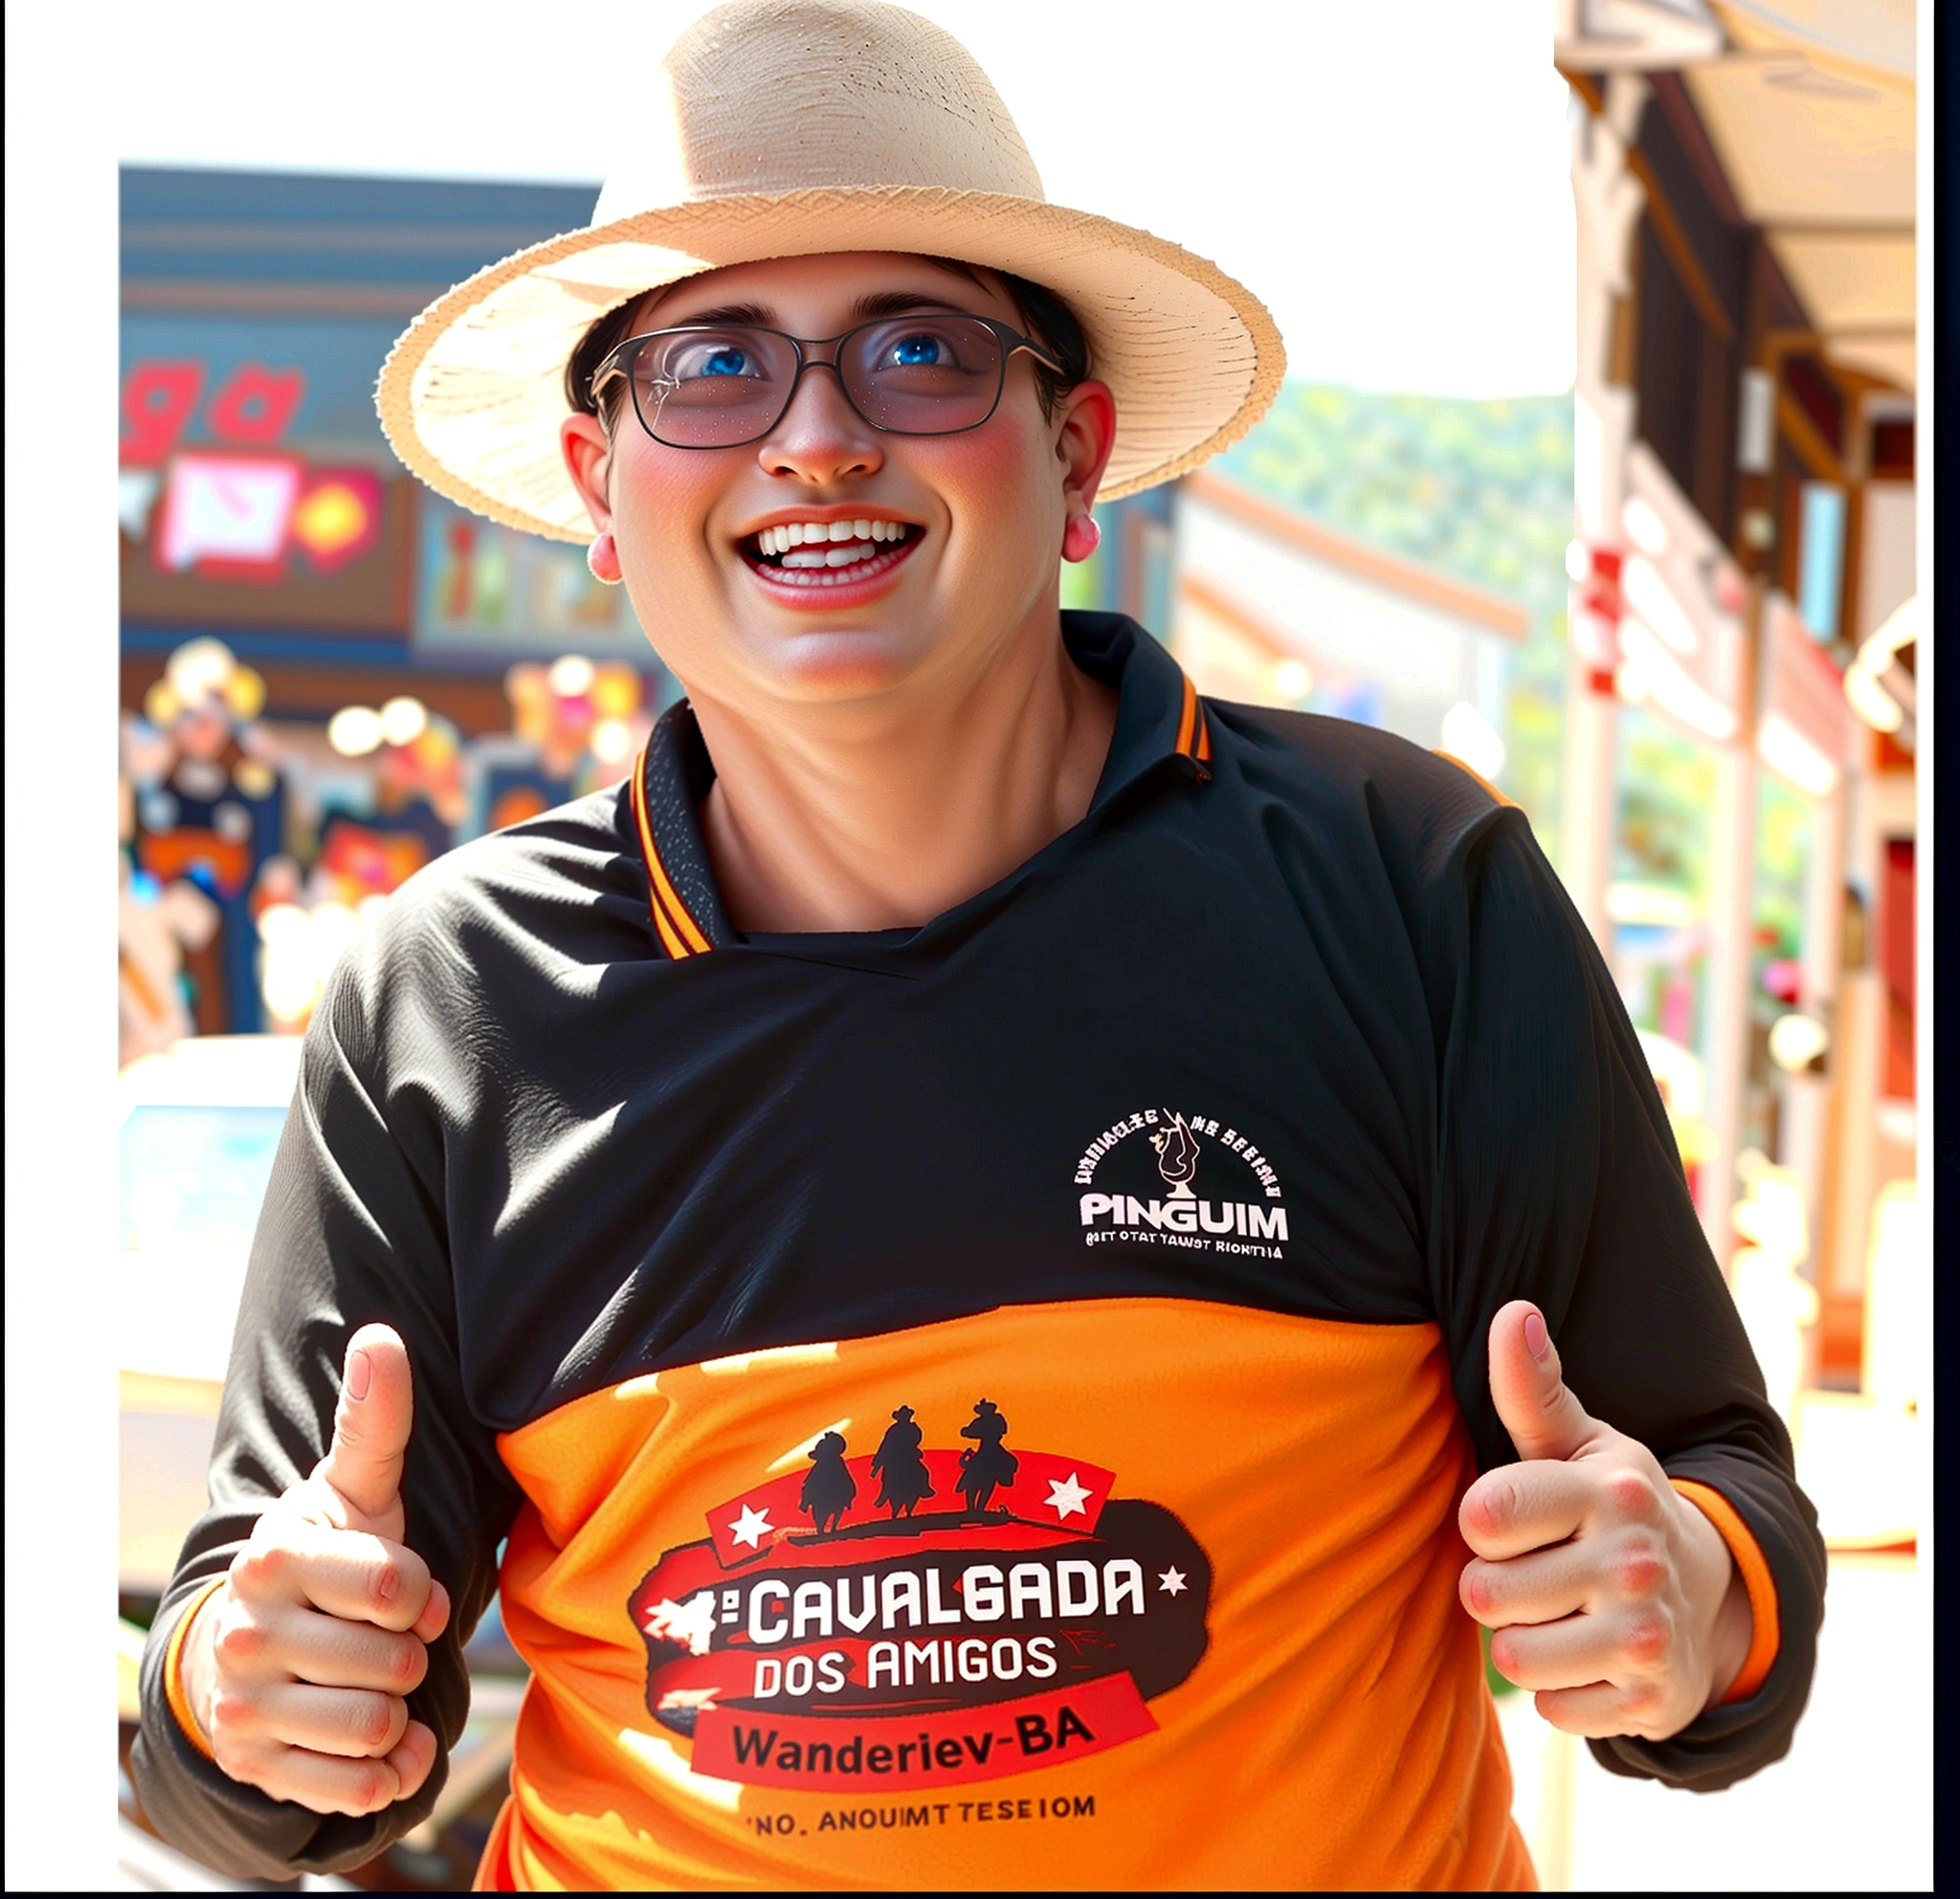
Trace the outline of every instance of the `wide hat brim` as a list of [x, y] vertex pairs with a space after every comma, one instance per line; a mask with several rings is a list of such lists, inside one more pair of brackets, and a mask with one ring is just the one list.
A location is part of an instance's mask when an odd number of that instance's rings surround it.
[[714, 197], [639, 213], [556, 236], [492, 264], [433, 302], [394, 345], [378, 380], [377, 405], [388, 438], [407, 467], [453, 502], [513, 527], [573, 543], [590, 538], [591, 523], [564, 464], [558, 430], [568, 413], [562, 377], [570, 355], [591, 323], [625, 302], [703, 271], [773, 257], [853, 251], [883, 251], [947, 257], [1022, 276], [1064, 297], [1089, 336], [1096, 374], [1110, 385], [1118, 411], [1117, 440], [1100, 494], [1114, 500], [1192, 470], [1245, 433], [1272, 402], [1284, 371], [1283, 346], [1269, 312], [1248, 290], [1206, 259], [1134, 227], [1026, 196], [938, 187], [821, 187]]

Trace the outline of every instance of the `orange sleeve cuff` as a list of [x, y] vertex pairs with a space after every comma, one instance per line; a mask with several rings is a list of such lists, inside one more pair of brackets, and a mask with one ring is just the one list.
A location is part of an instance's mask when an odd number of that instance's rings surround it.
[[1741, 1669], [1721, 1706], [1746, 1700], [1759, 1690], [1774, 1664], [1781, 1640], [1775, 1586], [1767, 1560], [1744, 1520], [1723, 1494], [1705, 1484], [1684, 1479], [1671, 1479], [1674, 1488], [1706, 1515], [1725, 1540], [1745, 1584], [1752, 1616], [1752, 1638]]
[[185, 1735], [207, 1759], [214, 1760], [214, 1754], [192, 1711], [182, 1679], [182, 1647], [192, 1622], [210, 1597], [226, 1580], [221, 1576], [213, 1579], [195, 1597], [178, 1619], [170, 1636], [164, 1662], [164, 1682], [169, 1709]]

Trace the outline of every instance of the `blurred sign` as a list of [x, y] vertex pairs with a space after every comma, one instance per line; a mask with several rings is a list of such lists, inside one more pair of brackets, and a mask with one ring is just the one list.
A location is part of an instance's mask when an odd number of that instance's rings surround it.
[[593, 659], [615, 658], [645, 664], [648, 646], [623, 588], [605, 586], [590, 574], [582, 548], [514, 531], [426, 492], [420, 496], [414, 644], [425, 649], [545, 659], [574, 651]]
[[406, 634], [410, 619], [414, 485], [408, 478], [385, 482], [368, 469], [314, 466], [294, 456], [216, 454], [197, 451], [172, 455], [160, 471], [122, 470], [121, 480], [122, 608], [124, 618], [167, 623], [318, 627], [355, 632]]
[[[155, 467], [180, 444], [194, 416], [206, 380], [206, 365], [199, 360], [144, 360], [135, 363], [123, 380], [122, 401], [123, 430], [118, 458], [124, 467]], [[303, 370], [294, 366], [272, 369], [256, 360], [239, 364], [215, 391], [204, 413], [205, 432], [216, 442], [245, 446], [268, 446], [280, 441], [303, 399], [308, 382]]]
[[1800, 791], [1814, 797], [1827, 797], [1837, 787], [1847, 751], [1851, 716], [1842, 686], [1842, 677], [1826, 650], [1816, 642], [1793, 603], [1780, 592], [1772, 591], [1765, 596], [1762, 623], [1762, 692], [1757, 745], [1764, 761]]
[[1647, 702], [1700, 739], [1726, 743], [1740, 730], [1744, 706], [1746, 581], [1646, 442], [1636, 442], [1627, 455], [1627, 486], [1621, 526], [1628, 543], [1617, 570], [1619, 669], [1616, 684], [1622, 698]]
[[[122, 613], [127, 618], [166, 623], [315, 627], [359, 633], [407, 634], [412, 614], [412, 483], [360, 462], [361, 444], [291, 440], [323, 375], [336, 389], [352, 374], [345, 339], [295, 335], [293, 361], [242, 351], [229, 327], [205, 324], [216, 333], [161, 337], [128, 366], [122, 385], [119, 491]], [[362, 359], [368, 340], [356, 336], [352, 355]]]
[[167, 574], [200, 568], [207, 573], [245, 579], [275, 579], [282, 572], [289, 523], [303, 473], [292, 458], [253, 458], [183, 455], [171, 461], [164, 494], [162, 513], [152, 546], [157, 566]]

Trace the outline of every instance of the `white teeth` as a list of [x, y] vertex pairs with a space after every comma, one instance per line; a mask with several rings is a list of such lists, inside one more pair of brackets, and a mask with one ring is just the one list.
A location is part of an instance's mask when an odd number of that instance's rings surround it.
[[878, 550], [866, 541], [843, 546], [792, 550], [782, 557], [785, 568], [839, 568], [876, 557]]
[[[759, 551], [766, 556], [785, 556], [792, 549], [811, 544], [823, 545], [894, 543], [903, 541], [911, 530], [909, 525], [896, 521], [861, 518], [829, 523], [788, 523], [761, 529], [756, 539]], [[812, 560], [792, 564], [800, 566], [826, 565], [825, 557], [818, 556]]]

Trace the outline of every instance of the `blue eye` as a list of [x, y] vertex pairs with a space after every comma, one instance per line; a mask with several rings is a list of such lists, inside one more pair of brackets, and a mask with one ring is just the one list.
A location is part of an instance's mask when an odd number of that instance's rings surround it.
[[702, 365], [700, 373], [709, 376], [739, 376], [747, 372], [747, 357], [744, 351], [730, 346], [714, 350]]
[[930, 366], [938, 365], [943, 359], [944, 349], [940, 340], [930, 335], [918, 335], [905, 338], [897, 343], [893, 349], [893, 361], [899, 367]]

